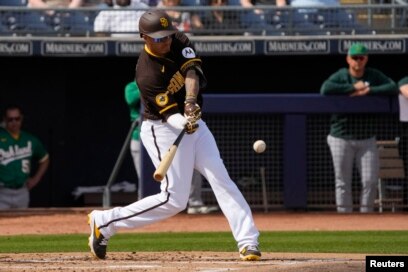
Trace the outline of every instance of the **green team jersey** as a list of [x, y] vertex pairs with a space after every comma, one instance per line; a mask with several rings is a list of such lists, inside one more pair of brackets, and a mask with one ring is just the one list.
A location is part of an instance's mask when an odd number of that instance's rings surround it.
[[48, 157], [48, 154], [41, 142], [34, 136], [22, 130], [18, 139], [14, 139], [6, 129], [0, 127], [0, 184], [8, 188], [19, 188], [23, 186], [26, 181], [30, 176], [31, 166], [33, 161], [42, 162]]
[[[125, 86], [125, 100], [129, 107], [131, 121], [133, 121], [140, 118], [140, 92], [138, 87], [135, 81], [132, 81]], [[140, 138], [140, 125], [136, 127], [135, 128], [132, 134], [132, 139], [137, 140], [141, 139]]]
[[398, 82], [398, 86], [401, 87], [403, 85], [408, 84], [408, 76], [407, 76], [403, 78]]
[[[353, 78], [349, 73], [348, 68], [342, 68], [333, 74], [322, 84], [320, 92], [324, 95], [350, 95], [354, 90], [353, 84], [360, 80], [368, 83], [370, 87], [370, 91], [369, 95], [394, 95], [398, 94], [398, 88], [395, 82], [380, 71], [376, 69], [367, 67], [362, 78]], [[363, 114], [333, 114], [331, 120], [330, 135], [341, 138], [348, 139], [367, 139], [376, 136], [376, 122], [367, 122], [367, 117]]]

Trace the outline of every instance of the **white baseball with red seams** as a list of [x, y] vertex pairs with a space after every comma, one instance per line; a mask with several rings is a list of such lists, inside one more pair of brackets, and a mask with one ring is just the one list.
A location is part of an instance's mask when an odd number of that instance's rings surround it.
[[257, 153], [263, 153], [266, 149], [266, 143], [262, 140], [258, 140], [254, 142], [253, 147], [254, 151]]

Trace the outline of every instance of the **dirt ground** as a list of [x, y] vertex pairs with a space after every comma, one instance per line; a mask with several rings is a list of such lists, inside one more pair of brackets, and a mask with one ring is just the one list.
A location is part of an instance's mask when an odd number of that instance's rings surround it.
[[[164, 253], [140, 252], [114, 253], [108, 251], [108, 258], [102, 261], [93, 259], [89, 253], [52, 253], [30, 254], [0, 254], [0, 271], [77, 271], [144, 271], [148, 272], [177, 271], [199, 271], [203, 272], [240, 271], [266, 271], [289, 272], [299, 271], [306, 272], [341, 272], [345, 271], [358, 272], [365, 270], [365, 254], [316, 254], [294, 253], [275, 253], [263, 252], [262, 262], [239, 262], [238, 253], [230, 252], [168, 252]], [[406, 230], [408, 225], [408, 216], [402, 213], [362, 214], [312, 213], [314, 212], [302, 213], [272, 212], [266, 214], [262, 213], [254, 213], [254, 218], [259, 231], [290, 230]], [[89, 228], [86, 222], [86, 214], [92, 210], [90, 207], [85, 209], [31, 209], [22, 211], [6, 212], [0, 212], [0, 235], [38, 234], [89, 233]], [[164, 221], [129, 232], [144, 232], [229, 231], [229, 226], [224, 216], [220, 213], [208, 215], [189, 215], [182, 213]]]

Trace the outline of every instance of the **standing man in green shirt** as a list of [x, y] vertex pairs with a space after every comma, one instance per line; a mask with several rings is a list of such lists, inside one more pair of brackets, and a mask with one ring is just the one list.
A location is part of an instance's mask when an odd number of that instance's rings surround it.
[[[349, 213], [353, 211], [352, 191], [352, 173], [354, 161], [356, 162], [360, 175], [362, 184], [360, 202], [360, 212], [373, 212], [374, 208], [374, 203], [377, 192], [377, 185], [379, 170], [379, 157], [376, 142], [376, 137], [375, 124], [362, 120], [359, 115], [347, 114], [333, 114], [331, 118], [331, 124], [330, 133], [327, 139], [331, 151], [335, 175], [335, 187], [337, 211], [342, 212]], [[346, 60], [348, 64], [348, 68], [342, 68], [330, 76], [321, 86], [321, 94], [328, 95], [346, 95], [352, 97], [369, 95], [373, 94], [378, 95], [394, 95], [398, 94], [398, 89], [396, 83], [380, 71], [376, 69], [366, 67], [368, 60], [368, 51], [366, 47], [359, 43], [355, 43], [349, 48]], [[363, 128], [357, 124], [364, 124]]]
[[139, 124], [135, 128], [132, 133], [130, 145], [130, 149], [134, 164], [137, 173], [138, 179], [138, 198], [140, 199], [142, 198], [141, 191], [141, 186], [142, 182], [141, 175], [141, 153], [140, 130], [140, 122], [141, 124], [140, 115], [140, 108], [141, 104], [140, 97], [140, 92], [138, 87], [135, 81], [133, 81], [128, 83], [125, 87], [125, 99], [130, 111], [130, 118], [132, 122], [135, 120], [139, 120]]
[[[21, 208], [27, 208], [29, 205], [29, 191], [39, 183], [48, 168], [49, 162], [49, 155], [38, 138], [27, 132], [21, 130], [23, 119], [22, 109], [16, 105], [11, 105], [6, 107], [3, 117], [5, 127], [0, 129], [0, 209]], [[36, 172], [32, 176], [32, 163], [37, 161], [38, 165]]]

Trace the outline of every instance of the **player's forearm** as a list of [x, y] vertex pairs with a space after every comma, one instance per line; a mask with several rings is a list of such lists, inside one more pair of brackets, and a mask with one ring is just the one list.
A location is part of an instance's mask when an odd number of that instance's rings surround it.
[[47, 159], [45, 160], [39, 164], [37, 171], [34, 176], [33, 176], [27, 180], [27, 188], [30, 190], [36, 186], [41, 180], [45, 173], [47, 169], [49, 164], [49, 160]]
[[240, 4], [244, 7], [252, 7], [253, 5], [251, 1], [249, 0], [240, 0]]
[[320, 91], [321, 94], [326, 95], [336, 95], [349, 94], [353, 92], [354, 90], [354, 86], [351, 84], [346, 84], [336, 83], [329, 80], [326, 80], [322, 85]]
[[400, 86], [400, 92], [404, 97], [408, 98], [408, 84], [407, 84]]
[[49, 159], [47, 159], [39, 164], [38, 168], [33, 178], [37, 180], [39, 182], [42, 178], [47, 170], [49, 165]]
[[199, 91], [199, 78], [195, 70], [193, 69], [191, 69], [187, 71], [185, 82], [186, 96], [186, 101], [190, 100], [194, 100], [194, 103], [198, 95]]
[[72, 0], [70, 4], [69, 3], [69, 8], [77, 8], [82, 6], [82, 0]]
[[286, 6], [287, 4], [285, 0], [276, 0], [276, 6], [280, 7], [281, 6]]
[[29, 6], [35, 8], [46, 8], [49, 6], [44, 2], [42, 1], [44, 0], [30, 0], [29, 2]]
[[371, 91], [373, 94], [386, 95], [393, 95], [398, 94], [398, 86], [392, 81], [379, 85], [371, 87]]

